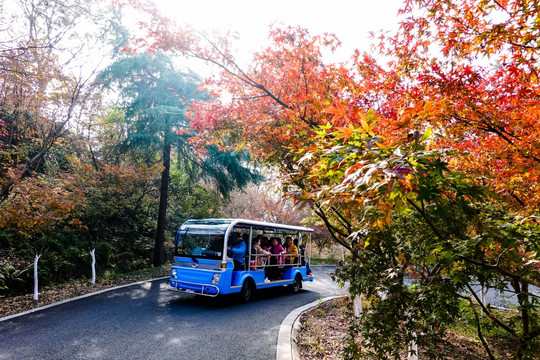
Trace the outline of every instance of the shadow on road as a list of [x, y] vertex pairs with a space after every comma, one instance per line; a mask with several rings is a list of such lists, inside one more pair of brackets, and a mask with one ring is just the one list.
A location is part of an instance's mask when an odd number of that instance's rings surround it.
[[[188, 306], [200, 307], [218, 309], [222, 309], [230, 307], [235, 307], [243, 305], [238, 294], [233, 294], [221, 295], [217, 297], [210, 297], [193, 295], [187, 294], [177, 293], [176, 298], [169, 300], [168, 304], [171, 306], [180, 305], [183, 307]], [[249, 303], [258, 303], [290, 296], [300, 296], [306, 290], [302, 290], [297, 294], [291, 294], [289, 289], [286, 286], [282, 287], [257, 290], [254, 297]], [[288, 298], [282, 300], [289, 301]]]

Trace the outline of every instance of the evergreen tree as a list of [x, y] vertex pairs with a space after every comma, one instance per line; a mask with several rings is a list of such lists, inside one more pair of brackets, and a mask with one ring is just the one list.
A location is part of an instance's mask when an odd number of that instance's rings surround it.
[[160, 188], [160, 202], [157, 217], [153, 263], [156, 267], [164, 262], [164, 249], [170, 176], [172, 155], [177, 154], [177, 165], [190, 173], [190, 178], [198, 180], [202, 177], [213, 179], [219, 192], [226, 197], [232, 189], [243, 186], [258, 179], [259, 175], [253, 173], [251, 168], [245, 166], [248, 154], [240, 152], [220, 152], [217, 148], [209, 147], [203, 160], [197, 156], [189, 141], [194, 132], [189, 131], [189, 120], [186, 116], [186, 108], [191, 100], [207, 97], [204, 93], [198, 92], [199, 79], [197, 75], [191, 72], [183, 72], [176, 69], [172, 58], [161, 53], [153, 53], [126, 57], [117, 61], [99, 75], [100, 82], [105, 86], [118, 91], [120, 98], [120, 107], [125, 115], [127, 133], [124, 140], [119, 146], [119, 150], [130, 153], [138, 160], [150, 165], [160, 160], [163, 166]]

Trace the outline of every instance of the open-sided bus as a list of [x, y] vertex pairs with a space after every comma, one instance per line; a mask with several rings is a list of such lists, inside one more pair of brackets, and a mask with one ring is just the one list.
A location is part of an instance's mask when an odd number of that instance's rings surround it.
[[[313, 230], [303, 227], [239, 219], [205, 219], [203, 220], [188, 220], [178, 230], [175, 245], [174, 263], [171, 268], [169, 290], [179, 291], [214, 297], [223, 294], [239, 293], [244, 302], [249, 301], [257, 289], [288, 285], [293, 292], [297, 292], [301, 289], [303, 281], [314, 281], [304, 254], [305, 245]], [[253, 245], [260, 239], [267, 241], [274, 238], [283, 241], [286, 237], [290, 238], [298, 250], [298, 255], [257, 255]], [[243, 245], [239, 243], [244, 240], [246, 249], [242, 265], [231, 258], [231, 247]]]

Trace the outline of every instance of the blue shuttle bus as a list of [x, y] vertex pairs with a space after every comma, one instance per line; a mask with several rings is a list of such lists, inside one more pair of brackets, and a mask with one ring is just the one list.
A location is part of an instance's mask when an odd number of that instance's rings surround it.
[[[309, 264], [305, 256], [305, 245], [311, 238], [312, 229], [303, 227], [239, 219], [205, 219], [201, 220], [188, 220], [179, 228], [175, 243], [174, 263], [170, 273], [169, 290], [214, 297], [223, 294], [239, 294], [242, 301], [247, 302], [251, 300], [256, 290], [286, 285], [295, 293], [301, 290], [303, 281], [313, 281], [313, 277], [309, 269]], [[262, 246], [269, 245], [270, 240], [275, 244], [286, 240], [295, 246], [289, 246], [291, 253], [257, 254], [255, 245], [264, 242]], [[235, 247], [239, 249], [246, 249], [242, 257], [230, 250]], [[299, 250], [295, 255], [293, 249]]]

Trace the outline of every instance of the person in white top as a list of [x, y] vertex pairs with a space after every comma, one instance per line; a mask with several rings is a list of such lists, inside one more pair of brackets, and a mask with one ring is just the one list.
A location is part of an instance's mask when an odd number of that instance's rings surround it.
[[262, 236], [258, 235], [253, 244], [253, 248], [255, 249], [256, 259], [256, 263], [259, 268], [261, 268], [265, 265], [267, 257], [271, 255], [271, 253], [263, 249], [262, 250], [261, 244]]

